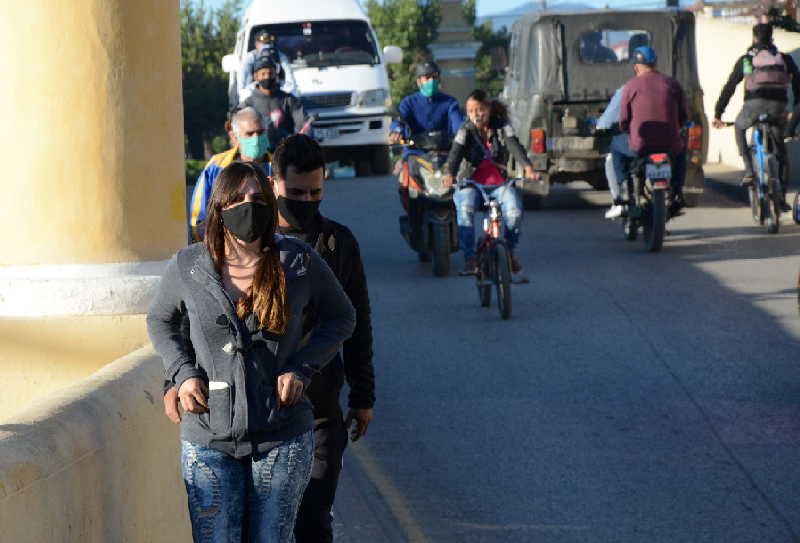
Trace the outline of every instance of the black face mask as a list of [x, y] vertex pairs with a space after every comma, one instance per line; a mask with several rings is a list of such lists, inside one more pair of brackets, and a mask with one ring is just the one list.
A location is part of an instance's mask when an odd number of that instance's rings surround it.
[[280, 196], [277, 199], [279, 213], [291, 227], [301, 232], [306, 231], [312, 226], [314, 220], [318, 214], [321, 200], [311, 201], [307, 201], [290, 199]]
[[258, 84], [263, 89], [273, 91], [277, 86], [277, 80], [274, 78], [270, 78], [266, 79], [262, 79]]
[[225, 227], [235, 236], [245, 242], [249, 243], [255, 241], [263, 235], [269, 225], [271, 217], [269, 207], [263, 203], [251, 202], [246, 202], [230, 209], [222, 210], [222, 220]]

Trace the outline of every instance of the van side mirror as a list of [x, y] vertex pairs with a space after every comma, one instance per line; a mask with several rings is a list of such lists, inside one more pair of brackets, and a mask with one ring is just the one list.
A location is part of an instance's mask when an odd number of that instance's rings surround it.
[[387, 64], [401, 64], [403, 60], [403, 52], [401, 48], [396, 46], [387, 46], [383, 48], [384, 58], [384, 62]]
[[222, 59], [222, 68], [223, 72], [227, 73], [238, 72], [240, 65], [239, 60], [237, 56], [233, 54], [228, 54], [230, 55], [225, 55]]

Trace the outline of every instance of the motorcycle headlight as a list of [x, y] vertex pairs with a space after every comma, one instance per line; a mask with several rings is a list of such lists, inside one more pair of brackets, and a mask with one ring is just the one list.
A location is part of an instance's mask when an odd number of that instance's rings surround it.
[[361, 93], [358, 105], [366, 107], [387, 106], [391, 105], [391, 100], [388, 93], [385, 89], [376, 89], [370, 90]]

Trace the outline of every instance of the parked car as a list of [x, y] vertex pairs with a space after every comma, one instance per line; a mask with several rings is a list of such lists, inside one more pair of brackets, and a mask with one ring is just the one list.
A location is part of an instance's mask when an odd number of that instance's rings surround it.
[[[595, 131], [594, 123], [604, 110], [616, 90], [633, 76], [630, 58], [635, 47], [649, 45], [655, 49], [659, 58], [657, 69], [677, 79], [687, 95], [691, 127], [686, 129], [688, 169], [684, 193], [689, 206], [696, 205], [704, 190], [703, 165], [706, 159], [708, 146], [708, 123], [703, 107], [703, 93], [699, 83], [696, 58], [694, 14], [685, 11], [666, 9], [649, 11], [600, 10], [583, 12], [531, 14], [522, 17], [513, 25], [510, 49], [510, 57], [503, 97], [508, 104], [513, 124], [528, 152], [536, 170], [542, 173], [542, 180], [525, 184], [526, 203], [536, 207], [549, 192], [551, 184], [583, 180], [599, 190], [608, 188], [603, 166], [612, 134]], [[511, 165], [517, 169], [521, 174], [521, 166]]]
[[381, 51], [376, 35], [368, 17], [358, 0], [254, 0], [246, 11], [238, 34], [234, 53], [222, 58], [223, 69], [229, 73], [229, 102], [235, 105], [241, 101], [240, 69], [248, 52], [254, 49], [256, 36], [263, 31], [272, 36], [286, 79], [286, 88], [300, 98], [307, 114], [314, 115], [313, 133], [326, 149], [326, 155], [331, 161], [340, 157], [347, 160], [354, 159], [357, 173], [363, 175], [389, 173], [391, 166], [387, 147], [389, 126], [391, 122], [391, 101], [386, 64], [402, 62], [402, 49], [389, 45]]

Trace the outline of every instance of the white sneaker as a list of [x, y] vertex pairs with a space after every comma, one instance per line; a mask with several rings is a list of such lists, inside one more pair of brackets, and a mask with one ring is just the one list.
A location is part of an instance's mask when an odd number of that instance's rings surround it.
[[623, 205], [612, 205], [605, 214], [605, 219], [615, 219], [621, 217], [623, 212]]

